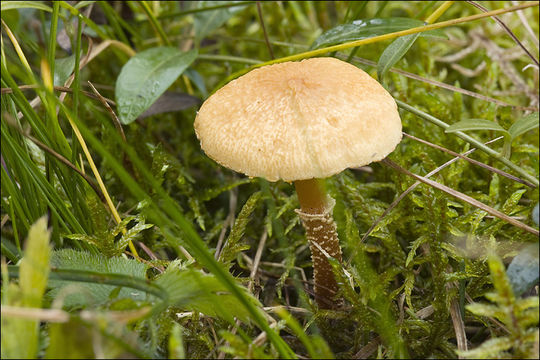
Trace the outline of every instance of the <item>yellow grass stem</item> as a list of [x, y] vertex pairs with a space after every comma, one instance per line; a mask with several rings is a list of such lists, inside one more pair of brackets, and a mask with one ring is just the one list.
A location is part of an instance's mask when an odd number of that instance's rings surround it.
[[[538, 1], [529, 1], [518, 5], [469, 16], [436, 23], [395, 32], [340, 44], [313, 50], [256, 64], [250, 67], [237, 72], [228, 77], [220, 87], [224, 84], [256, 68], [268, 65], [289, 61], [295, 61], [337, 51], [342, 51], [348, 49], [381, 41], [393, 39], [402, 36], [443, 28], [476, 20], [540, 5]], [[448, 7], [450, 2], [445, 2], [427, 19], [437, 19]]]
[[34, 75], [27, 60], [17, 40], [3, 19], [1, 21], [5, 29], [7, 34], [10, 39], [19, 58], [22, 63], [30, 75]]
[[[97, 181], [99, 186], [101, 189], [107, 203], [114, 218], [116, 223], [120, 223], [121, 219], [109, 195], [96, 166], [87, 147], [83, 137], [78, 128], [68, 113], [66, 116], [78, 140]], [[137, 252], [133, 244], [130, 239], [129, 243], [129, 247], [134, 256], [139, 257]], [[125, 233], [125, 230], [122, 231]]]

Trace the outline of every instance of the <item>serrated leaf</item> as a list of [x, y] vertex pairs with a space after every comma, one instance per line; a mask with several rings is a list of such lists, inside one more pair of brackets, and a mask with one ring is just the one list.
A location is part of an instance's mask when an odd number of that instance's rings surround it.
[[138, 222], [132, 227], [126, 231], [126, 232], [117, 243], [116, 247], [119, 251], [120, 252], [124, 250], [131, 240], [132, 243], [137, 238], [141, 231], [153, 227], [153, 224], [145, 224], [144, 221], [139, 221], [141, 222]]
[[517, 121], [507, 130], [510, 135], [512, 140], [521, 135], [525, 133], [538, 127], [539, 125], [539, 113], [535, 112], [521, 118]]
[[[205, 274], [198, 270], [190, 269], [181, 269], [174, 262], [169, 265], [166, 271], [155, 280], [155, 283], [165, 289], [169, 295], [169, 303], [174, 306], [198, 311], [210, 316], [217, 316], [226, 319], [233, 317], [246, 321], [249, 317], [249, 313], [236, 297], [232, 295], [220, 281], [213, 275], [209, 274]], [[255, 305], [260, 306], [259, 302], [246, 292], [246, 294]]]
[[414, 312], [414, 308], [412, 302], [411, 296], [413, 288], [414, 288], [415, 280], [415, 276], [413, 272], [412, 271], [407, 273], [405, 280], [404, 286], [404, 290], [406, 302], [410, 309]]
[[528, 190], [525, 189], [520, 189], [516, 191], [507, 199], [502, 207], [501, 211], [507, 214], [512, 214], [516, 207], [523, 194]]
[[242, 208], [237, 218], [219, 257], [219, 261], [226, 264], [230, 263], [236, 256], [240, 252], [244, 250], [249, 249], [249, 245], [243, 244], [241, 240], [243, 236], [251, 215], [260, 201], [262, 194], [261, 192], [256, 192], [250, 196]]
[[497, 295], [501, 298], [504, 305], [513, 303], [515, 300], [515, 296], [508, 278], [506, 274], [504, 265], [501, 260], [496, 254], [493, 253], [488, 256], [488, 265], [490, 270], [492, 282], [497, 292]]
[[[108, 258], [104, 256], [71, 249], [62, 249], [53, 252], [51, 259], [51, 266], [63, 269], [83, 270], [92, 271], [100, 273], [110, 273], [127, 275], [143, 279], [146, 279], [146, 273], [147, 265], [132, 259], [128, 259], [121, 257]], [[69, 291], [64, 298], [64, 306], [70, 308], [84, 306], [91, 304], [98, 305], [103, 304], [109, 301], [109, 295], [118, 287], [111, 285], [107, 285], [67, 281], [52, 280], [48, 283], [52, 289], [47, 295], [54, 298], [66, 286], [76, 287], [79, 291]], [[129, 298], [138, 301], [146, 300], [146, 294], [142, 291], [129, 288], [122, 288], [115, 299]]]
[[423, 235], [417, 239], [412, 243], [410, 247], [411, 249], [408, 254], [407, 257], [405, 265], [407, 268], [409, 264], [413, 259], [416, 254], [416, 251], [418, 248], [420, 246], [428, 240], [430, 239], [427, 235]]
[[199, 198], [203, 201], [208, 201], [218, 196], [222, 193], [226, 191], [228, 191], [236, 187], [244, 184], [253, 182], [253, 180], [248, 178], [244, 178], [237, 181], [230, 183], [225, 184], [216, 188], [206, 189]]
[[[339, 25], [325, 32], [316, 39], [309, 49], [315, 49], [340, 43], [358, 40], [404, 30], [425, 25], [424, 21], [408, 18], [395, 17], [393, 18], [380, 18], [356, 20], [352, 23]], [[445, 37], [444, 32], [437, 30], [431, 30], [420, 33], [420, 36]]]
[[115, 91], [116, 100], [119, 118], [123, 124], [128, 124], [132, 122], [152, 105], [187, 68], [197, 58], [197, 50], [192, 50], [184, 53], [180, 50], [172, 47], [154, 47], [136, 54], [124, 65], [117, 79]]
[[63, 86], [73, 71], [75, 66], [75, 54], [65, 58], [61, 58], [55, 59], [54, 76], [54, 86]]
[[499, 337], [497, 338], [490, 339], [484, 342], [480, 346], [476, 348], [471, 350], [465, 351], [456, 350], [457, 354], [465, 358], [478, 359], [486, 359], [495, 358], [499, 353], [512, 348], [513, 342], [510, 338], [506, 337]]
[[508, 267], [507, 271], [507, 275], [516, 296], [518, 296], [522, 294], [533, 286], [539, 282], [539, 272], [540, 268], [539, 263], [539, 258], [538, 254], [539, 248], [538, 244], [530, 244], [523, 249], [522, 249], [516, 257], [512, 261]]
[[478, 303], [473, 303], [466, 305], [466, 309], [472, 313], [479, 316], [493, 317], [500, 320], [506, 317], [506, 313], [498, 306], [490, 304]]
[[500, 131], [508, 135], [508, 131], [506, 130], [496, 122], [484, 119], [467, 119], [458, 122], [452, 125], [445, 129], [445, 133], [450, 133], [458, 131], [481, 130], [489, 130]]
[[[236, 13], [245, 8], [242, 6], [234, 6], [236, 7], [223, 8], [199, 12], [194, 15], [194, 25], [195, 35], [198, 40], [200, 40], [222, 25]], [[229, 3], [241, 3], [241, 1], [230, 1], [226, 2], [222, 1], [198, 1], [198, 8], [212, 7]]]
[[397, 63], [406, 53], [414, 43], [421, 33], [417, 33], [396, 38], [389, 46], [387, 46], [379, 58], [377, 66], [377, 73], [379, 82], [382, 82], [385, 75], [391, 67]]

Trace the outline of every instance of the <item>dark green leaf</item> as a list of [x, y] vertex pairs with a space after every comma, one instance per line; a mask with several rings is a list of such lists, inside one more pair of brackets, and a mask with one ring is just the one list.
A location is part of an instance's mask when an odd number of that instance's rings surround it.
[[[120, 257], [107, 258], [104, 256], [92, 254], [88, 252], [77, 251], [70, 249], [63, 249], [53, 252], [51, 259], [51, 266], [62, 269], [85, 270], [103, 273], [110, 273], [127, 275], [144, 279], [147, 267], [148, 266], [133, 259], [128, 259]], [[65, 286], [76, 284], [78, 291], [69, 291], [64, 298], [64, 305], [68, 307], [73, 307], [82, 306], [90, 304], [102, 304], [109, 301], [109, 296], [112, 291], [117, 291], [115, 286], [98, 284], [67, 281], [51, 280], [48, 284], [53, 288], [49, 295], [55, 297]], [[143, 291], [134, 290], [130, 288], [122, 288], [115, 299], [129, 298], [140, 301], [146, 299], [146, 295]]]
[[[179, 267], [179, 263], [175, 261], [170, 264], [166, 271], [155, 280], [155, 283], [165, 289], [169, 295], [170, 304], [178, 307], [182, 307], [200, 312], [210, 316], [218, 316], [226, 319], [232, 316], [242, 320], [248, 320], [249, 314], [236, 297], [232, 295], [222, 283], [214, 276], [209, 274], [205, 274], [200, 271], [192, 269], [183, 269]], [[257, 300], [250, 296], [247, 292], [245, 293], [253, 304], [260, 306]]]
[[377, 67], [378, 80], [382, 83], [384, 76], [389, 69], [402, 58], [414, 43], [421, 33], [417, 33], [400, 37], [396, 39], [388, 46], [385, 49], [381, 55], [378, 62]]
[[[207, 35], [222, 25], [231, 17], [236, 13], [244, 8], [243, 6], [234, 6], [236, 7], [223, 8], [199, 12], [194, 16], [194, 23], [195, 35], [198, 40], [202, 39]], [[227, 3], [241, 3], [241, 1], [232, 1], [228, 2], [220, 1], [198, 1], [198, 8], [203, 8], [226, 4]]]
[[192, 50], [187, 52], [183, 52], [175, 48], [169, 47], [156, 47], [141, 52], [132, 57], [123, 67], [117, 79], [115, 93], [119, 118], [123, 124], [129, 124], [151, 106], [187, 68], [197, 58], [197, 50]]
[[165, 92], [143, 113], [138, 118], [143, 119], [153, 115], [170, 112], [174, 112], [190, 108], [200, 103], [200, 99], [196, 97], [183, 93], [175, 92]]
[[450, 133], [459, 131], [478, 130], [492, 130], [504, 132], [506, 135], [508, 132], [496, 122], [484, 119], [467, 119], [458, 122], [452, 125], [445, 129], [445, 133]]
[[539, 249], [538, 244], [530, 244], [523, 249], [522, 249], [516, 257], [511, 262], [507, 270], [507, 275], [511, 284], [515, 294], [518, 296], [528, 290], [533, 286], [538, 283], [539, 277], [539, 258], [538, 253]]
[[[415, 19], [395, 17], [393, 18], [380, 18], [356, 20], [352, 23], [348, 24], [339, 25], [325, 32], [316, 39], [311, 46], [311, 50], [340, 43], [358, 40], [404, 30], [425, 25], [423, 21]], [[440, 30], [431, 30], [420, 33], [420, 36], [445, 37], [444, 33]]]
[[508, 130], [512, 139], [512, 140], [524, 133], [536, 128], [539, 126], [539, 113], [535, 112], [521, 118], [512, 125]]

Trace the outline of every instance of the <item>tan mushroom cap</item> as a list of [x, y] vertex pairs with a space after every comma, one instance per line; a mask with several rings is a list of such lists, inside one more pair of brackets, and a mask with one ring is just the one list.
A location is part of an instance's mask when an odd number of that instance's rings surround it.
[[270, 181], [284, 180], [289, 181], [328, 177], [351, 167], [359, 167], [384, 158], [395, 149], [402, 137], [401, 122], [394, 99], [379, 83], [362, 70], [346, 62], [333, 58], [322, 57], [304, 60], [300, 62], [286, 62], [258, 68], [232, 81], [217, 91], [203, 103], [195, 120], [194, 127], [202, 148], [208, 156], [224, 166], [252, 177], [263, 177]]

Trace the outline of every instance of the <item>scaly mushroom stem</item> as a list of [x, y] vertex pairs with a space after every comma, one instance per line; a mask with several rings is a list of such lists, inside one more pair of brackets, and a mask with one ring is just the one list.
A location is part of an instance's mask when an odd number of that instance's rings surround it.
[[332, 300], [335, 296], [338, 290], [338, 286], [333, 273], [332, 268], [326, 257], [312, 242], [316, 243], [331, 256], [341, 262], [341, 251], [337, 232], [337, 228], [332, 216], [332, 211], [335, 203], [334, 199], [327, 195], [324, 185], [319, 179], [311, 179], [309, 180], [300, 180], [294, 182], [301, 208], [300, 210], [296, 210], [300, 217], [303, 225], [306, 230], [306, 236], [310, 244], [313, 264], [315, 291], [315, 297], [318, 304], [321, 308], [334, 308], [335, 301]]

